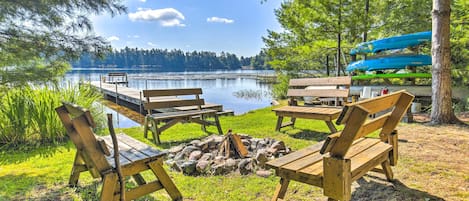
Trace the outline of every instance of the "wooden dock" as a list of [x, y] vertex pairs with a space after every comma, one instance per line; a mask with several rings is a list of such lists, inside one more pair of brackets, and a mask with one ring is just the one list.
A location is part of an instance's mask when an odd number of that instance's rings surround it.
[[[145, 99], [143, 96], [142, 91], [137, 89], [119, 85], [117, 84], [113, 84], [105, 83], [97, 81], [92, 81], [94, 82], [90, 82], [90, 85], [98, 89], [103, 93], [105, 98], [118, 104], [129, 108], [142, 114], [146, 114], [146, 112], [143, 108], [143, 103], [147, 101]], [[219, 104], [207, 103], [201, 107], [207, 109], [212, 109], [217, 110], [219, 115], [232, 115], [235, 113], [230, 110], [223, 110], [223, 105]], [[180, 100], [176, 97], [163, 97], [159, 98], [151, 98], [151, 101], [166, 100]], [[197, 109], [194, 107], [177, 107], [173, 109], [184, 111], [187, 110], [192, 110]]]

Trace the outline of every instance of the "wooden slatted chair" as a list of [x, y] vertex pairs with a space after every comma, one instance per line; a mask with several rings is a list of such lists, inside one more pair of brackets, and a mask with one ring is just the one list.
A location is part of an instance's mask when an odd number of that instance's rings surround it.
[[[337, 131], [332, 121], [338, 117], [341, 111], [339, 102], [346, 103], [349, 95], [351, 81], [351, 77], [347, 76], [341, 77], [311, 78], [290, 79], [289, 83], [289, 88], [287, 94], [289, 98], [288, 106], [273, 109], [278, 118], [275, 130], [279, 132], [281, 128], [295, 125], [296, 118], [300, 118], [322, 120], [324, 121], [331, 131], [333, 133]], [[304, 97], [320, 97], [330, 99], [328, 100], [334, 99], [335, 103], [335, 107], [327, 106], [315, 106], [299, 105], [298, 100]], [[283, 123], [284, 117], [290, 117], [291, 121]]]
[[[206, 132], [206, 126], [212, 125], [216, 126], [219, 134], [223, 134], [217, 112], [217, 110], [204, 108], [205, 100], [200, 97], [202, 90], [201, 88], [183, 88], [181, 89], [170, 89], [148, 90], [143, 90], [143, 94], [146, 99], [144, 106], [148, 113], [145, 118], [144, 127], [144, 137], [148, 138], [148, 129], [152, 132], [153, 139], [155, 143], [160, 143], [160, 134], [165, 130], [173, 126], [179, 122], [190, 122], [200, 124], [203, 131]], [[210, 116], [214, 117], [214, 121], [209, 121], [205, 118]], [[182, 108], [180, 107], [193, 108], [188, 110], [179, 110], [176, 108]], [[193, 98], [182, 99], [180, 96], [188, 96]], [[161, 123], [165, 124], [159, 127], [157, 127]]]
[[[404, 91], [399, 91], [391, 94], [350, 104], [345, 106], [341, 114], [337, 120], [337, 124], [345, 124], [343, 131], [332, 134], [323, 142], [297, 151], [277, 159], [268, 162], [267, 165], [275, 170], [277, 175], [281, 178], [273, 197], [272, 201], [284, 198], [290, 179], [323, 188], [324, 195], [330, 198], [328, 200], [351, 200], [351, 183], [364, 175], [369, 171], [375, 171], [383, 173], [390, 182], [393, 178], [391, 167], [397, 164], [398, 155], [397, 132], [395, 128], [407, 110], [413, 99], [414, 96]], [[369, 138], [365, 138], [365, 136], [379, 130], [380, 139]], [[369, 115], [385, 111], [390, 111], [374, 119], [368, 120]]]
[[[113, 142], [110, 136], [100, 137], [95, 135], [92, 129], [96, 126], [89, 111], [76, 105], [64, 102], [62, 106], [55, 108], [70, 138], [75, 145], [77, 149], [71, 175], [69, 181], [69, 186], [76, 186], [81, 172], [89, 171], [94, 178], [102, 178], [103, 182], [100, 199], [101, 201], [118, 200], [120, 197], [120, 190], [117, 169], [112, 154], [114, 153]], [[124, 134], [119, 134], [115, 143], [118, 144], [119, 157], [122, 175], [124, 177], [132, 176], [138, 185], [138, 187], [125, 191], [125, 200], [132, 200], [161, 189], [165, 189], [173, 200], [181, 200], [182, 197], [179, 191], [162, 166], [163, 157], [166, 153], [157, 150]], [[151, 170], [157, 179], [148, 183], [140, 173], [147, 170]]]

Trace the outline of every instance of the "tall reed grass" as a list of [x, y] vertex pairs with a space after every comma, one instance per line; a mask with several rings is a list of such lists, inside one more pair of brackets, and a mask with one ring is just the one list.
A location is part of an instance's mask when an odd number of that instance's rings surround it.
[[87, 108], [91, 108], [92, 112], [97, 113], [93, 111], [94, 105], [92, 104], [102, 96], [87, 85], [69, 85], [62, 87], [48, 85], [36, 86], [26, 86], [21, 89], [12, 89], [5, 92], [0, 96], [0, 146], [14, 147], [21, 144], [32, 145], [36, 146], [47, 143], [57, 143], [66, 140], [66, 133], [54, 109], [61, 105], [61, 101], [66, 101], [75, 103]]

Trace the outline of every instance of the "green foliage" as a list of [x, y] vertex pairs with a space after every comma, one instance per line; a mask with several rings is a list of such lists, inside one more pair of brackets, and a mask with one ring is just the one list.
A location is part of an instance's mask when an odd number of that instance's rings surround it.
[[55, 111], [56, 107], [60, 106], [62, 100], [76, 103], [89, 108], [93, 108], [93, 102], [99, 99], [101, 96], [88, 86], [82, 85], [80, 86], [69, 86], [62, 89], [55, 87], [43, 86], [34, 88], [26, 86], [21, 89], [12, 89], [6, 92], [0, 99], [0, 144], [7, 145], [11, 147], [21, 144], [26, 144], [39, 145], [45, 143], [56, 143], [64, 140], [66, 136], [65, 131]]
[[469, 85], [469, 28], [468, 24], [469, 16], [469, 2], [465, 0], [456, 0], [452, 2], [451, 13], [451, 33], [450, 37], [451, 43], [451, 50], [452, 74], [453, 83], [456, 85]]
[[105, 1], [83, 0], [29, 1], [16, 1], [8, 0], [6, 1], [0, 1], [0, 86], [4, 88], [7, 84], [9, 87], [22, 85], [27, 81], [38, 81], [47, 80], [58, 75], [63, 74], [68, 67], [68, 61], [72, 58], [76, 58], [85, 50], [93, 50], [99, 55], [108, 50], [108, 43], [101, 37], [95, 36], [92, 31], [92, 25], [87, 15], [107, 12], [114, 15], [126, 12], [126, 8], [121, 4], [121, 0], [111, 0]]
[[[125, 47], [126, 48], [105, 54], [104, 59], [93, 58], [88, 51], [83, 53], [80, 58], [72, 63], [73, 66], [80, 67], [125, 67], [129, 68], [134, 67], [140, 67], [151, 68], [164, 71], [190, 71], [223, 69], [228, 70], [241, 68], [242, 64], [239, 58], [234, 54], [223, 52], [217, 55], [215, 52], [201, 51], [184, 52], [181, 50], [154, 49], [142, 49]], [[258, 61], [258, 56], [253, 57], [241, 57], [244, 66], [248, 66], [255, 61], [258, 62], [251, 66], [258, 68], [261, 68], [264, 63], [263, 61]]]

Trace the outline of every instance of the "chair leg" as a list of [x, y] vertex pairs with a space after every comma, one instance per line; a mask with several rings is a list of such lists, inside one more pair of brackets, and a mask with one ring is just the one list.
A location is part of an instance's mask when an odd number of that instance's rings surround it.
[[272, 201], [277, 201], [279, 199], [284, 199], [289, 183], [290, 180], [289, 179], [281, 178], [280, 181], [279, 185], [278, 183], [274, 194]]
[[79, 151], [77, 151], [75, 155], [75, 158], [74, 163], [72, 168], [72, 172], [70, 176], [69, 182], [69, 186], [72, 187], [77, 186], [79, 177], [81, 172], [80, 167], [84, 165], [83, 162], [83, 160], [81, 156]]
[[386, 177], [388, 181], [393, 181], [393, 174], [390, 164], [390, 163], [388, 159], [386, 160], [385, 161], [381, 163], [382, 168]]
[[169, 176], [163, 168], [161, 164], [162, 163], [161, 159], [156, 160], [158, 161], [153, 161], [148, 164], [151, 169], [162, 185], [167, 192], [173, 200], [182, 200], [182, 196], [180, 192], [175, 185]]
[[325, 121], [327, 125], [331, 132], [332, 133], [336, 133], [337, 131], [336, 127], [334, 125], [331, 121]]
[[[201, 124], [201, 128], [203, 132], [207, 132], [206, 125], [205, 124]], [[205, 122], [206, 117], [204, 117], [206, 116], [202, 114], [200, 117], [200, 120], [203, 122]]]
[[158, 125], [159, 122], [155, 120], [151, 120], [151, 129], [154, 143], [156, 144], [160, 144], [160, 140], [159, 136], [160, 132], [157, 125]]
[[292, 128], [294, 128], [295, 122], [296, 122], [296, 118], [292, 117], [291, 119], [291, 123], [290, 123]]
[[148, 117], [145, 117], [144, 120], [144, 138], [146, 138], [148, 137], [147, 133], [148, 135], [148, 125], [149, 121], [148, 123]]
[[101, 197], [100, 199], [101, 201], [105, 201], [114, 200], [114, 196], [116, 188], [116, 183], [117, 185], [118, 179], [117, 174], [113, 173], [109, 174], [104, 175], [102, 189], [101, 193]]
[[219, 118], [217, 114], [216, 113], [214, 117], [215, 119], [215, 123], [217, 127], [218, 131], [218, 132], [221, 136], [223, 133], [220, 123]]
[[146, 182], [144, 178], [142, 177], [140, 173], [136, 173], [138, 174], [132, 175], [132, 176], [134, 180], [135, 180], [138, 185], [142, 185], [146, 184]]
[[283, 120], [283, 116], [278, 116], [278, 118], [275, 131], [279, 131], [278, 132], [280, 131]]

